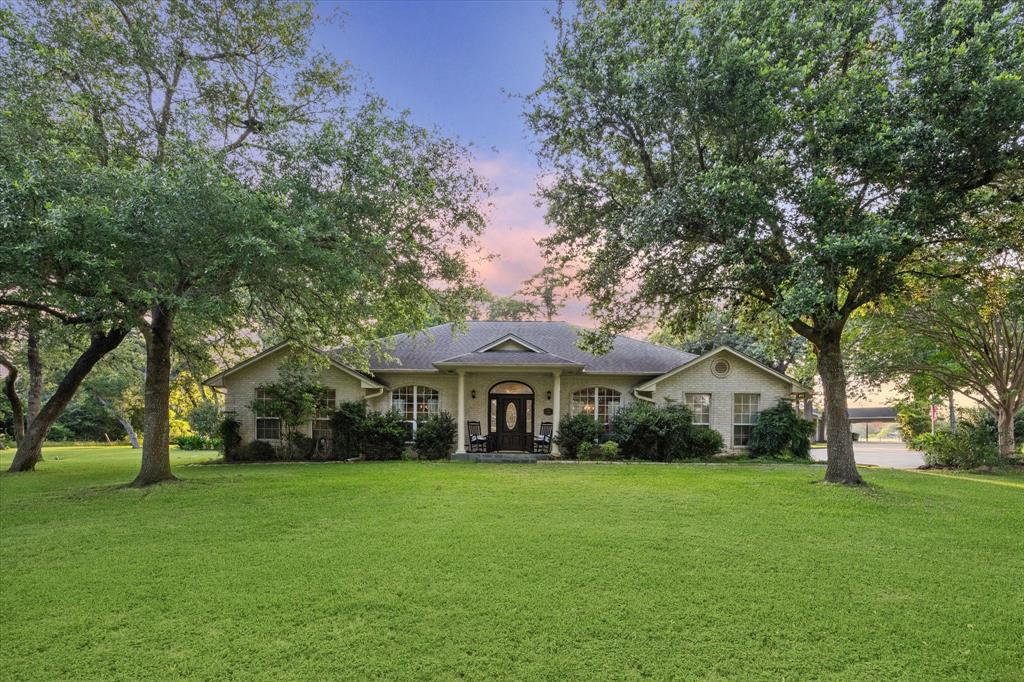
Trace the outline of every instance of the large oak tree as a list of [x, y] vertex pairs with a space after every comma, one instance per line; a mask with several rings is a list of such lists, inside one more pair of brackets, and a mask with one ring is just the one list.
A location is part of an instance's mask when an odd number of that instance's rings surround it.
[[560, 39], [550, 52], [544, 84], [527, 99], [527, 115], [553, 179], [542, 191], [555, 232], [545, 243], [551, 256], [579, 264], [579, 281], [605, 331], [628, 330], [654, 312], [663, 326], [685, 328], [716, 303], [771, 311], [812, 344], [823, 389], [829, 431], [827, 481], [859, 484], [849, 429], [842, 337], [847, 320], [859, 308], [900, 287], [924, 246], [958, 240], [964, 197], [1021, 164], [1024, 118], [1022, 11], [1018, 3], [845, 0], [808, 3], [794, 0], [608, 3], [585, 0], [571, 19], [558, 18]]
[[[145, 409], [142, 463], [136, 486], [172, 479], [168, 447], [168, 407], [172, 351], [176, 346], [193, 345], [211, 334], [241, 333], [270, 326], [286, 337], [359, 349], [377, 335], [422, 326], [431, 311], [443, 306], [454, 319], [471, 272], [461, 254], [484, 223], [478, 208], [486, 189], [470, 169], [464, 148], [414, 125], [372, 97], [356, 98], [342, 68], [310, 46], [315, 17], [311, 2], [229, 0], [187, 3], [159, 3], [137, 0], [78, 0], [27, 4], [6, 15], [5, 52], [19, 68], [33, 73], [51, 95], [43, 116], [48, 154], [82, 167], [74, 188], [47, 204], [45, 214], [2, 255], [5, 262], [20, 261], [16, 272], [38, 274], [32, 285], [62, 293], [64, 285], [47, 276], [55, 251], [66, 265], [86, 267], [97, 286], [88, 299], [89, 308], [139, 328], [146, 341]], [[23, 284], [5, 273], [4, 290], [21, 290]], [[55, 165], [36, 164], [44, 177]]]

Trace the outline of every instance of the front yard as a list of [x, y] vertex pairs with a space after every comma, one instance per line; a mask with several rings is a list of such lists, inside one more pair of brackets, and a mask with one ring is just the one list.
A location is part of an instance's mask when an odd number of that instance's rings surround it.
[[811, 465], [494, 465], [397, 462], [392, 463], [183, 466], [212, 455], [174, 452], [183, 483], [142, 491], [115, 487], [133, 477], [138, 455], [125, 448], [50, 448], [36, 475], [0, 476], [0, 629], [0, 675], [3, 679], [166, 678], [192, 676], [214, 679], [630, 677], [808, 679], [1019, 679], [1024, 664], [1024, 482], [1021, 478], [954, 477], [881, 470], [867, 472], [873, 488], [861, 490], [814, 484], [823, 470]]

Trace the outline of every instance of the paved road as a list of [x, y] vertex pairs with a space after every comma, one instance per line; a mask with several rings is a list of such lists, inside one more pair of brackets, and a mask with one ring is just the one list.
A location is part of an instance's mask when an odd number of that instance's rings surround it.
[[[854, 443], [855, 457], [858, 464], [867, 464], [891, 468], [915, 468], [924, 464], [921, 453], [907, 448], [901, 443], [862, 442], [858, 441]], [[826, 461], [826, 449], [812, 449], [811, 454], [817, 461]]]

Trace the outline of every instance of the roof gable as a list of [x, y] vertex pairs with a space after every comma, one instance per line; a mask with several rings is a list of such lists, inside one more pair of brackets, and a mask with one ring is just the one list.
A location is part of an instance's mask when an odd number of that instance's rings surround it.
[[[259, 362], [267, 359], [281, 351], [295, 344], [289, 340], [277, 344], [223, 371], [204, 380], [202, 384], [214, 387], [222, 387], [224, 379], [228, 376], [240, 370]], [[326, 358], [331, 366], [359, 380], [362, 388], [384, 388], [382, 384], [336, 360], [331, 354], [315, 348], [307, 347], [312, 351]]]
[[654, 390], [657, 384], [678, 373], [722, 353], [728, 353], [792, 385], [792, 387], [801, 389], [805, 391], [809, 389], [796, 380], [728, 346], [721, 345], [702, 355], [698, 356], [666, 373], [638, 386], [635, 391], [649, 391]]
[[497, 352], [508, 352], [521, 351], [539, 353], [544, 352], [543, 349], [527, 342], [514, 334], [507, 334], [502, 337], [475, 350], [476, 353]]

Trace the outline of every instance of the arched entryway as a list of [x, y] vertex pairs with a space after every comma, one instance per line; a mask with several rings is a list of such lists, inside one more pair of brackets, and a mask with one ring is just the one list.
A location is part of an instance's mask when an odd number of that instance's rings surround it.
[[533, 433], [534, 391], [529, 385], [518, 381], [504, 381], [494, 384], [489, 391], [489, 424], [495, 449], [510, 451], [529, 451], [532, 441]]

